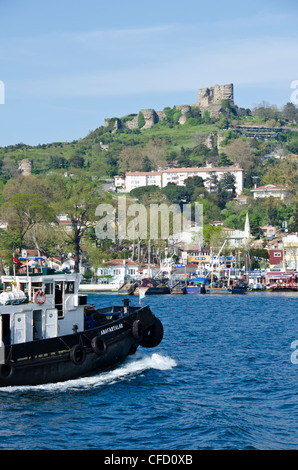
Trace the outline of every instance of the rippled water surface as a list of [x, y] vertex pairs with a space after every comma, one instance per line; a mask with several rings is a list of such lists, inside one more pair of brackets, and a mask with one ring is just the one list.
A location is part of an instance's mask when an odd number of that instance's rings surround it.
[[[297, 401], [298, 379], [298, 366], [293, 359], [292, 341], [298, 340], [297, 294], [282, 294], [264, 292], [230, 296], [194, 295], [151, 296], [142, 300], [142, 304], [148, 304], [164, 324], [165, 335], [162, 343], [155, 350], [139, 348], [137, 352], [114, 370], [89, 378], [44, 386], [0, 388], [0, 449], [24, 449], [141, 450], [254, 449], [298, 449], [298, 408]], [[123, 297], [116, 294], [89, 294], [89, 301], [98, 307], [123, 303]], [[136, 305], [139, 299], [131, 296], [131, 304]]]

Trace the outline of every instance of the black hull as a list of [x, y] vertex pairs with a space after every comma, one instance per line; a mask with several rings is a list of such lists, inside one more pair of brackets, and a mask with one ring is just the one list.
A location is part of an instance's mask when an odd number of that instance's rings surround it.
[[5, 346], [5, 364], [0, 366], [0, 387], [27, 385], [37, 385], [49, 383], [55, 383], [92, 375], [108, 370], [125, 359], [129, 355], [134, 353], [140, 345], [146, 347], [156, 347], [162, 339], [163, 333], [162, 324], [151, 312], [148, 306], [141, 308], [135, 308], [132, 313], [116, 320], [94, 328], [70, 335], [18, 344]]
[[171, 294], [171, 291], [169, 287], [149, 287], [146, 292], [145, 295], [162, 295]]

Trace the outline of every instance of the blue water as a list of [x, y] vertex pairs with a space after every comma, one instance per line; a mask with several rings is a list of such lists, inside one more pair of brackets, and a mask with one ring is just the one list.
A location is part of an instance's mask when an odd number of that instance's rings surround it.
[[[293, 359], [292, 341], [298, 340], [297, 294], [283, 294], [265, 292], [236, 296], [181, 295], [145, 297], [141, 303], [151, 305], [152, 311], [163, 321], [165, 333], [163, 341], [155, 350], [141, 348], [121, 365], [113, 370], [94, 377], [45, 386], [6, 388], [0, 390], [0, 449], [49, 450], [71, 449], [84, 450], [182, 450], [247, 449], [298, 449], [298, 366]], [[114, 304], [122, 304], [123, 297], [116, 294], [89, 295], [89, 301], [99, 307]], [[138, 298], [132, 297], [131, 304], [138, 304]]]

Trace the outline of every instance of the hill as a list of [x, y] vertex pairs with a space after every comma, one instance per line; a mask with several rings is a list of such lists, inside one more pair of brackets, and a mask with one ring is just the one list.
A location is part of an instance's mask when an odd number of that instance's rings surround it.
[[[53, 142], [32, 147], [24, 143], [0, 148], [0, 203], [7, 202], [9, 192], [7, 188], [19, 183], [19, 175], [32, 174], [44, 184], [57, 175], [73, 175], [82, 181], [88, 181], [95, 190], [108, 179], [128, 171], [149, 171], [174, 165], [178, 167], [227, 166], [236, 165], [244, 169], [244, 193], [250, 197], [244, 207], [234, 199], [232, 182], [214, 186], [214, 191], [208, 192], [199, 181], [188, 183], [187, 192], [180, 195], [179, 191], [155, 188], [151, 191], [139, 191], [136, 197], [145, 204], [161, 201], [171, 202], [181, 197], [200, 202], [204, 205], [204, 224], [220, 219], [227, 227], [243, 229], [246, 211], [249, 212], [253, 234], [259, 237], [261, 225], [270, 224], [281, 227], [284, 220], [288, 222], [289, 230], [298, 230], [297, 203], [298, 108], [290, 102], [280, 109], [264, 103], [251, 110], [239, 108], [230, 97], [224, 98], [208, 107], [208, 92], [200, 96], [207, 105], [200, 110], [197, 103], [182, 110], [179, 106], [164, 109], [149, 127], [138, 115], [138, 125], [131, 128], [122, 124], [136, 120], [132, 115], [110, 119], [83, 138], [70, 142]], [[277, 199], [254, 200], [250, 191], [256, 185], [277, 184], [287, 186], [293, 195], [291, 205]], [[56, 247], [51, 246], [52, 254]]]

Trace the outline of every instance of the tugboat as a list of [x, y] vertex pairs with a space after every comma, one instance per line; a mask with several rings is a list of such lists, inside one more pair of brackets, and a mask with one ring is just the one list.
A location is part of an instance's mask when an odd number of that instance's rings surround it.
[[92, 305], [87, 306], [87, 294], [79, 294], [80, 274], [74, 273], [56, 272], [52, 269], [39, 266], [22, 273], [2, 277], [3, 291], [0, 295], [0, 387], [42, 384], [60, 382], [92, 375], [108, 370], [123, 360], [129, 355], [135, 353], [138, 347], [152, 348], [158, 346], [163, 337], [163, 326], [159, 319], [153, 314], [148, 306], [129, 306], [129, 299], [123, 299], [123, 305], [97, 309]]

